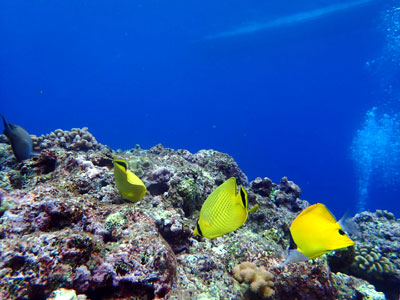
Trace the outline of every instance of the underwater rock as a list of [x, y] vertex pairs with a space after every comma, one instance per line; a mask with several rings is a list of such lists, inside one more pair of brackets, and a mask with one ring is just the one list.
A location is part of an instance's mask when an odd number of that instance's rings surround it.
[[354, 248], [338, 251], [336, 256], [328, 256], [329, 264], [333, 271], [349, 274], [365, 280], [374, 285], [380, 291], [384, 292], [388, 299], [397, 299], [400, 292], [400, 221], [396, 219], [392, 213], [379, 210], [374, 213], [370, 212], [363, 212], [356, 215], [354, 219], [359, 229], [361, 234], [360, 238], [355, 240], [356, 244]]
[[85, 300], [87, 299], [85, 295], [76, 295], [76, 294], [75, 290], [61, 288], [56, 290], [55, 290], [47, 300]]
[[279, 186], [279, 189], [273, 189], [270, 195], [270, 197], [275, 203], [278, 207], [283, 206], [289, 209], [294, 212], [298, 212], [306, 208], [308, 204], [301, 200], [299, 198], [301, 194], [301, 190], [299, 186], [298, 186], [293, 182], [288, 180], [287, 177], [283, 177]]
[[42, 175], [48, 174], [54, 171], [56, 167], [57, 159], [57, 157], [54, 151], [42, 151], [38, 157], [33, 159], [34, 160], [30, 162], [30, 166], [36, 173], [37, 174], [44, 174]]
[[126, 152], [129, 157], [117, 153], [118, 157], [125, 158], [132, 167], [132, 171], [139, 176], [146, 186], [152, 196], [161, 196], [174, 207], [183, 209], [187, 217], [191, 216], [195, 210], [199, 210], [203, 202], [214, 189], [228, 178], [234, 176], [238, 181], [247, 186], [247, 178], [230, 155], [211, 150], [201, 150], [197, 153], [193, 154], [186, 150], [179, 150], [175, 151], [161, 145], [157, 145], [145, 151], [138, 146]]
[[287, 177], [283, 177], [281, 180], [280, 187], [279, 185], [280, 190], [286, 193], [286, 194], [293, 195], [293, 198], [299, 198], [301, 194], [301, 190], [300, 187], [293, 182], [288, 180]]
[[277, 299], [311, 299], [330, 300], [328, 299], [336, 300], [336, 289], [332, 282], [329, 269], [325, 264], [320, 262], [316, 265], [305, 264], [303, 263], [286, 265], [283, 270], [276, 268], [272, 270], [275, 275], [275, 291], [278, 296]]
[[161, 195], [169, 190], [169, 181], [173, 175], [173, 174], [170, 170], [165, 167], [161, 167], [156, 169], [150, 174], [148, 178], [149, 180], [149, 184], [147, 188], [151, 194], [152, 195], [154, 196]]
[[[231, 177], [235, 177], [238, 185], [242, 185], [247, 186], [248, 182], [247, 176], [241, 171], [237, 164], [232, 157], [226, 154], [212, 150], [201, 150], [193, 155], [193, 162], [203, 168], [207, 170], [218, 179], [221, 181], [216, 183], [219, 185], [227, 179]], [[225, 176], [222, 180], [221, 175]]]
[[7, 144], [8, 143], [8, 139], [7, 138], [4, 134], [0, 134], [0, 143], [3, 144]]
[[260, 177], [256, 177], [251, 183], [250, 181], [250, 186], [254, 192], [264, 197], [266, 197], [270, 195], [274, 187], [274, 185], [272, 181], [268, 178], [266, 177], [262, 179]]
[[371, 300], [386, 300], [384, 293], [376, 291], [375, 287], [367, 282], [361, 279], [338, 272], [339, 273], [332, 273], [332, 279], [335, 286], [337, 290], [337, 300], [356, 300], [360, 299]]
[[[310, 204], [299, 199], [301, 191], [295, 184], [284, 178], [279, 186], [267, 178], [254, 180], [249, 186], [246, 177], [231, 156], [212, 150], [202, 150], [194, 154], [186, 150], [174, 150], [158, 145], [146, 150], [137, 146], [127, 151], [113, 151], [106, 146], [93, 142], [86, 129], [76, 129], [71, 131], [56, 131], [40, 138], [42, 154], [21, 165], [5, 159], [9, 154], [0, 134], [0, 299], [44, 299], [60, 288], [74, 290], [78, 296], [93, 300], [164, 299], [248, 299], [248, 288], [239, 285], [232, 276], [233, 267], [246, 260], [263, 267], [274, 276], [274, 295], [269, 299], [333, 299], [337, 289], [323, 259], [287, 266], [282, 270], [277, 267], [284, 261], [283, 253], [289, 242], [289, 226], [299, 211]], [[203, 202], [217, 186], [233, 175], [248, 193], [249, 207], [260, 204], [258, 211], [250, 214], [246, 223], [235, 231], [212, 240], [192, 235]], [[397, 273], [397, 258], [393, 258], [397, 245], [399, 222], [388, 213], [383, 211], [377, 214], [363, 213], [358, 218], [365, 240], [370, 250], [378, 240], [379, 254], [392, 260]], [[138, 175], [149, 190], [140, 201], [133, 204], [124, 201], [115, 185], [112, 167], [113, 154], [128, 161], [131, 171]], [[80, 146], [75, 142], [78, 135], [92, 145]], [[369, 232], [375, 227], [377, 237], [373, 238]]]
[[[83, 199], [54, 199], [34, 197], [32, 191], [30, 196], [8, 194], [4, 196], [15, 205], [0, 218], [1, 237], [0, 272], [4, 285], [0, 283], [1, 299], [28, 297], [33, 293], [47, 295], [53, 289], [59, 287], [72, 288], [79, 292], [95, 298], [108, 286], [110, 294], [143, 297], [143, 299], [152, 299], [156, 296], [163, 297], [171, 290], [175, 275], [176, 265], [174, 253], [158, 232], [154, 222], [139, 211], [126, 210], [126, 223], [121, 225], [120, 232], [114, 242], [110, 243], [100, 235], [91, 232], [91, 224], [104, 218], [104, 208], [99, 209]], [[88, 209], [84, 214], [82, 207]], [[105, 222], [111, 222], [106, 217]]]
[[188, 237], [191, 237], [192, 233], [180, 220], [175, 218], [171, 220], [160, 219], [156, 219], [156, 223], [158, 230], [163, 237], [169, 244], [175, 253], [177, 254], [189, 249], [191, 243]]

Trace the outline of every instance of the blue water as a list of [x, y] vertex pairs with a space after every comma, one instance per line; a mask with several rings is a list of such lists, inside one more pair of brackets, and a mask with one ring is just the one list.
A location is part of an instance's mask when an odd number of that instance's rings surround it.
[[[251, 180], [258, 176], [269, 177], [277, 183], [283, 175], [299, 184], [303, 191], [302, 198], [314, 203], [323, 202], [338, 216], [348, 209], [355, 211], [360, 205], [360, 181], [364, 180], [351, 149], [357, 130], [362, 130], [367, 112], [377, 105], [390, 113], [399, 102], [395, 94], [386, 90], [396, 84], [397, 69], [388, 57], [396, 52], [387, 37], [386, 11], [399, 3], [387, 1], [302, 1], [294, 5], [292, 1], [157, 1], [153, 0], [139, 1], [25, 1], [0, 1], [0, 110], [9, 122], [21, 125], [33, 134], [39, 135], [61, 128], [66, 130], [87, 126], [100, 142], [113, 148], [129, 149], [138, 144], [144, 149], [160, 143], [168, 147], [188, 149], [193, 152], [211, 148], [231, 154]], [[369, 185], [365, 209], [387, 209], [400, 214], [399, 187], [395, 184]], [[243, 28], [252, 28], [256, 30], [242, 33]], [[226, 36], [223, 32], [242, 32]]]

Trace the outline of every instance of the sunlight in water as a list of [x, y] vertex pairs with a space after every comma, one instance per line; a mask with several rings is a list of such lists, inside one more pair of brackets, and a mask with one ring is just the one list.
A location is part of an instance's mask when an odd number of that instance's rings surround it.
[[334, 13], [349, 9], [366, 4], [371, 2], [373, 0], [360, 0], [352, 2], [345, 3], [341, 3], [305, 12], [302, 12], [295, 14], [268, 21], [263, 23], [257, 23], [250, 25], [242, 26], [230, 31], [221, 32], [213, 35], [207, 36], [206, 39], [211, 39], [229, 37], [241, 35], [252, 34], [257, 32], [279, 27], [290, 26], [302, 22], [310, 21]]
[[382, 185], [386, 187], [393, 187], [400, 182], [400, 115], [378, 114], [376, 106], [366, 113], [366, 119], [361, 130], [358, 130], [355, 136], [351, 147], [352, 159], [354, 161], [359, 187], [359, 196], [358, 207], [359, 211], [366, 209], [369, 191], [373, 180], [373, 185]]

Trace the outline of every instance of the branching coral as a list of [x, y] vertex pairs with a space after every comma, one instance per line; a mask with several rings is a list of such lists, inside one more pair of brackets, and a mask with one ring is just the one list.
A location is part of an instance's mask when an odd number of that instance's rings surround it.
[[254, 263], [248, 262], [242, 262], [233, 268], [233, 277], [241, 283], [244, 282], [250, 285], [250, 289], [251, 291], [260, 295], [264, 298], [272, 297], [275, 293], [273, 288], [274, 286], [273, 277], [272, 273], [268, 272], [263, 266], [257, 267]]
[[35, 149], [48, 149], [52, 147], [56, 146], [70, 150], [83, 151], [87, 151], [90, 149], [99, 149], [100, 145], [92, 134], [89, 132], [87, 127], [81, 128], [74, 128], [70, 131], [65, 131], [58, 129], [51, 133], [46, 135], [43, 135], [39, 137], [33, 136], [33, 141], [35, 144]]

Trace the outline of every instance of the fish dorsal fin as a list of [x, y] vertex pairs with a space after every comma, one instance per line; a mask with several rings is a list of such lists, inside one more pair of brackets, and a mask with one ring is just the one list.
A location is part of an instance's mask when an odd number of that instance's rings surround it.
[[114, 163], [123, 168], [124, 171], [126, 172], [128, 168], [128, 164], [126, 160], [120, 159], [114, 159]]
[[3, 122], [4, 128], [7, 129], [9, 127], [7, 122], [4, 116], [1, 114], [1, 115]]
[[4, 116], [2, 115], [1, 115], [3, 122], [4, 128], [3, 133], [9, 138], [11, 134], [12, 129], [10, 128], [10, 124], [8, 123], [7, 122]]
[[[335, 218], [323, 204], [318, 203], [308, 207], [299, 214], [292, 223], [290, 227], [290, 230], [293, 238], [297, 245], [296, 236], [301, 232], [308, 231], [311, 225], [309, 224], [326, 224], [328, 223], [333, 224], [337, 223]], [[315, 230], [320, 228], [320, 227], [312, 229]]]
[[325, 205], [321, 203], [317, 203], [317, 204], [312, 205], [307, 208], [298, 215], [295, 220], [299, 220], [299, 221], [305, 218], [307, 218], [311, 216], [317, 216], [324, 219], [330, 222], [335, 223], [337, 222], [335, 218], [331, 212], [327, 209]]
[[8, 124], [8, 125], [11, 130], [15, 130], [19, 128], [21, 128], [21, 126], [15, 124], [9, 123]]

